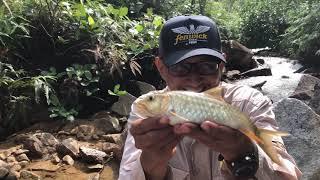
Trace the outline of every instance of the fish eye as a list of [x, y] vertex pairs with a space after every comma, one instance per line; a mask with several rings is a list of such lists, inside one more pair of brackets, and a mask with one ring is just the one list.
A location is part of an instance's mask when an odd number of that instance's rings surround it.
[[151, 101], [155, 98], [153, 96], [149, 96], [148, 100]]

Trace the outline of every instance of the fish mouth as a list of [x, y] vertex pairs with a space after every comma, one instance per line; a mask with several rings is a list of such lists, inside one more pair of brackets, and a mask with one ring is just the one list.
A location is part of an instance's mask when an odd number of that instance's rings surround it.
[[152, 115], [148, 110], [147, 106], [143, 103], [139, 103], [135, 102], [133, 104], [134, 112], [138, 114], [140, 116], [144, 118], [151, 117]]

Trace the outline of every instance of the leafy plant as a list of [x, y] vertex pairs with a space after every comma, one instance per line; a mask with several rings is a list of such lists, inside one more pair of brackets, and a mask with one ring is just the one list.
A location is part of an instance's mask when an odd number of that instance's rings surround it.
[[108, 91], [109, 94], [115, 96], [122, 96], [128, 93], [125, 91], [120, 90], [120, 84], [116, 84], [118, 85], [115, 85], [113, 91], [109, 90]]

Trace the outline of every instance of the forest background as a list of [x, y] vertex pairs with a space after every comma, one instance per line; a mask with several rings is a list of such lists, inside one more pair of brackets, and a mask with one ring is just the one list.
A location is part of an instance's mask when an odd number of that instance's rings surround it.
[[107, 109], [121, 96], [128, 92], [135, 95], [134, 88], [130, 84], [131, 80], [138, 80], [147, 82], [159, 88], [161, 83], [152, 63], [152, 59], [156, 55], [158, 37], [163, 23], [169, 18], [177, 15], [190, 14], [203, 14], [215, 20], [219, 26], [223, 40], [237, 40], [249, 48], [262, 48], [269, 47], [280, 56], [298, 59], [303, 63], [307, 64], [311, 62], [320, 64], [320, 0], [314, 0], [306, 1], [298, 0], [139, 0], [0, 0], [0, 138], [30, 125], [34, 122], [40, 112], [52, 119], [68, 121], [88, 117], [96, 112]]

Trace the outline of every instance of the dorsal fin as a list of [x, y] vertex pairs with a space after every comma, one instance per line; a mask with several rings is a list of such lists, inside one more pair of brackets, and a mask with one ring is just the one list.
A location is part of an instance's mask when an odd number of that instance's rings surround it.
[[205, 95], [208, 95], [212, 98], [219, 100], [223, 102], [225, 102], [222, 96], [222, 94], [223, 88], [219, 86], [217, 87], [215, 87], [210, 89], [203, 92]]

